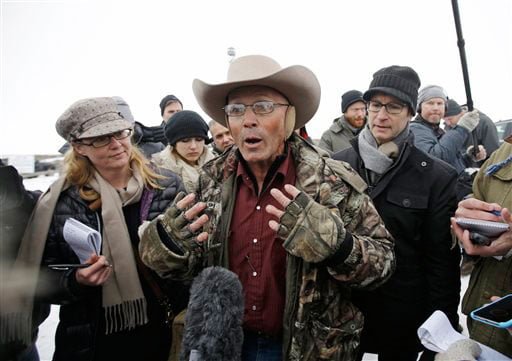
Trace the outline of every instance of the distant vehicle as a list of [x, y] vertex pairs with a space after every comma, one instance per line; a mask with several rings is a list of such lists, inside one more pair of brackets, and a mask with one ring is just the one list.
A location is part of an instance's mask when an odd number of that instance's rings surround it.
[[508, 119], [504, 120], [501, 120], [495, 123], [498, 132], [498, 136], [500, 141], [500, 143], [502, 143], [504, 138], [509, 135], [512, 134], [512, 119]]
[[57, 168], [55, 163], [53, 162], [49, 162], [36, 160], [35, 163], [35, 172], [39, 172], [52, 170], [56, 170]]

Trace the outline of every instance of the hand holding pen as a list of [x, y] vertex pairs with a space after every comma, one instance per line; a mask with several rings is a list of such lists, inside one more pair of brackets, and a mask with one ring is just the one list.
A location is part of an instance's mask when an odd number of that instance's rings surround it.
[[88, 259], [85, 263], [91, 265], [84, 268], [80, 268], [75, 272], [75, 276], [78, 283], [85, 285], [92, 286], [97, 286], [101, 285], [105, 283], [109, 277], [112, 271], [112, 266], [107, 260], [104, 256], [99, 256], [95, 254]]

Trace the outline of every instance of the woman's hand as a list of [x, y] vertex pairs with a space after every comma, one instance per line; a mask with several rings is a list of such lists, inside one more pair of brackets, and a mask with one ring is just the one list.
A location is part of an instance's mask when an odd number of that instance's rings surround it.
[[110, 275], [112, 271], [112, 266], [107, 260], [104, 256], [99, 256], [94, 254], [85, 262], [91, 265], [89, 267], [78, 269], [75, 274], [77, 282], [83, 285], [92, 286], [98, 286], [102, 285], [106, 282]]

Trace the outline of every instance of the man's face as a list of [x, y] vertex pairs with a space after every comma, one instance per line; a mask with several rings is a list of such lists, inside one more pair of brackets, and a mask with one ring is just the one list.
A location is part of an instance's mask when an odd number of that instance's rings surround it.
[[366, 109], [366, 105], [363, 101], [358, 101], [348, 106], [344, 114], [345, 118], [350, 125], [355, 128], [359, 128], [363, 127], [365, 123]]
[[395, 97], [383, 94], [376, 94], [371, 98], [370, 102], [375, 102], [384, 105], [391, 103], [403, 105], [403, 108], [399, 114], [389, 114], [383, 105], [378, 112], [368, 111], [369, 128], [379, 145], [390, 141], [403, 131], [412, 117], [409, 112], [408, 108], [405, 104]]
[[214, 122], [210, 127], [210, 131], [212, 135], [214, 143], [217, 149], [222, 152], [229, 146], [233, 144], [234, 142], [233, 138], [228, 128], [223, 127], [221, 124]]
[[460, 112], [462, 113], [456, 115], [450, 116], [446, 116], [442, 119], [444, 120], [446, 126], [451, 128], [455, 127], [460, 119], [464, 113]]
[[423, 119], [430, 123], [435, 124], [439, 124], [441, 119], [444, 117], [445, 107], [445, 99], [441, 98], [432, 98], [425, 101], [421, 104], [421, 115]]
[[[251, 107], [247, 107], [244, 115], [237, 117], [228, 117], [228, 123], [235, 143], [238, 147], [243, 157], [251, 167], [257, 167], [269, 170], [268, 169], [277, 156], [283, 153], [286, 133], [285, 128], [285, 118], [287, 107], [283, 106], [276, 106], [272, 113], [255, 115]], [[251, 105], [259, 101], [270, 101], [274, 103], [287, 104], [289, 103], [282, 94], [271, 88], [259, 86], [249, 86], [236, 89], [228, 95], [228, 104], [240, 104]]]
[[163, 113], [162, 118], [164, 122], [167, 122], [172, 115], [178, 112], [183, 110], [181, 104], [178, 102], [174, 101], [166, 105], [166, 106]]

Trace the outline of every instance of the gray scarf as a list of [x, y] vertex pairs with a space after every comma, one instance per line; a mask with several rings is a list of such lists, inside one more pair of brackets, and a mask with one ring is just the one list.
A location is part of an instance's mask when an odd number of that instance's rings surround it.
[[393, 165], [394, 161], [398, 156], [400, 147], [406, 140], [409, 134], [409, 125], [407, 125], [402, 132], [395, 137], [392, 141], [378, 145], [369, 128], [369, 126], [365, 126], [358, 137], [358, 144], [361, 158], [362, 158], [366, 169], [370, 170], [372, 184]]

